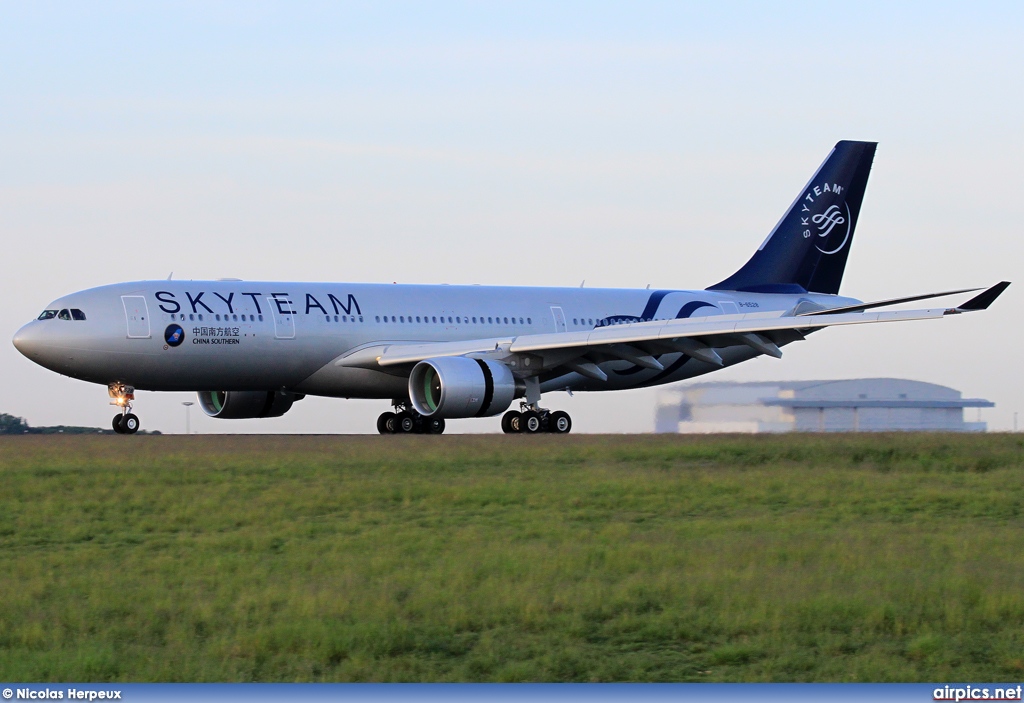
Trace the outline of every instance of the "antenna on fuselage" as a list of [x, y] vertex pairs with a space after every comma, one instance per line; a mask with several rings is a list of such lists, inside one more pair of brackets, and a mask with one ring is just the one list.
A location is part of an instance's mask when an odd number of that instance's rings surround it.
[[170, 272], [166, 280], [171, 281], [173, 276], [173, 272], [174, 271]]

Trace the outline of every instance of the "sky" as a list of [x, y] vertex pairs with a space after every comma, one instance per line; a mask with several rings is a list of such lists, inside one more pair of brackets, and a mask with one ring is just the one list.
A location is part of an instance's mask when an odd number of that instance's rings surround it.
[[[75, 290], [127, 280], [236, 278], [267, 280], [550, 285], [700, 289], [726, 277], [748, 259], [837, 140], [860, 139], [880, 142], [841, 292], [866, 301], [1019, 279], [1024, 253], [1020, 216], [1024, 155], [1024, 5], [1017, 3], [644, 2], [5, 3], [0, 6], [0, 330], [8, 339], [51, 300]], [[1020, 280], [987, 312], [936, 321], [827, 330], [786, 348], [784, 360], [761, 358], [698, 380], [790, 380], [886, 376], [940, 383], [997, 403], [980, 415], [994, 429], [1009, 430], [1024, 405]], [[0, 340], [0, 409], [35, 424], [106, 426], [112, 414], [104, 388], [59, 376], [30, 362]], [[192, 408], [191, 429], [200, 432], [372, 432], [387, 402], [306, 398], [282, 419], [217, 421]], [[651, 431], [656, 389], [614, 393], [545, 395], [545, 405], [570, 411], [580, 432]], [[182, 433], [188, 394], [139, 392], [136, 408], [145, 428]], [[498, 419], [450, 421], [449, 432], [498, 431]]]

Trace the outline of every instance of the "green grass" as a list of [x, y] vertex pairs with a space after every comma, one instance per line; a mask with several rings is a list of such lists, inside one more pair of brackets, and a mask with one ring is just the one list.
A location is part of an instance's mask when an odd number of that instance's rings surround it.
[[0, 439], [0, 680], [267, 681], [811, 681], [1019, 680], [1024, 674], [1024, 441], [1013, 435], [773, 436], [769, 437], [18, 437]]

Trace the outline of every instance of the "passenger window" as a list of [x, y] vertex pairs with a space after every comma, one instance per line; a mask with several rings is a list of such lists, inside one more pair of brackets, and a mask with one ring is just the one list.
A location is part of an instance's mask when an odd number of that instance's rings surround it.
[[507, 323], [509, 322], [507, 317], [506, 317], [504, 318], [503, 319], [505, 324], [509, 324]]
[[527, 324], [531, 324], [532, 326], [532, 318], [528, 317], [527, 320]]
[[71, 309], [71, 315], [73, 320], [82, 321], [86, 321], [86, 315], [82, 310], [78, 309]]
[[37, 319], [40, 320], [47, 320], [52, 319], [57, 316], [57, 310], [44, 310]]
[[70, 313], [68, 309], [61, 309], [57, 316], [60, 320], [71, 320]]

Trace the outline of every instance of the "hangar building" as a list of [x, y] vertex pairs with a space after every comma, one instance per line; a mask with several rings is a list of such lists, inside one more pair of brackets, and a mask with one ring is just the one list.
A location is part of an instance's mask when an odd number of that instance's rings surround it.
[[659, 393], [656, 409], [655, 431], [662, 433], [710, 433], [911, 431], [985, 432], [986, 422], [964, 422], [964, 409], [994, 407], [994, 403], [983, 399], [961, 397], [961, 392], [941, 385], [894, 378], [857, 379], [781, 382], [711, 382], [666, 389]]

